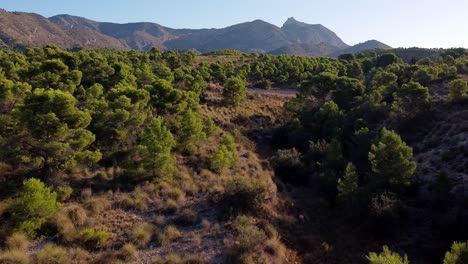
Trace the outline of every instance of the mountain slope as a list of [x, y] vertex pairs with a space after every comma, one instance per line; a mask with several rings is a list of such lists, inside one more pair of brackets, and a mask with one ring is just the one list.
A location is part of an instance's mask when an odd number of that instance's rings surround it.
[[42, 16], [36, 14], [16, 12], [12, 13], [0, 9], [0, 38], [6, 45], [21, 47], [33, 46], [56, 45], [65, 48], [92, 46], [105, 47], [120, 49], [126, 48], [120, 42], [110, 37], [91, 30], [83, 29], [72, 29], [66, 30]]
[[329, 55], [333, 57], [336, 57], [342, 54], [349, 53], [358, 53], [366, 50], [383, 49], [391, 49], [391, 47], [383, 43], [376, 40], [370, 40], [365, 42], [357, 44], [353, 46], [340, 50]]
[[320, 24], [313, 25], [300, 22], [291, 17], [286, 21], [282, 27], [283, 32], [285, 33], [290, 41], [300, 43], [305, 43], [309, 44], [314, 45], [322, 43], [326, 43], [339, 48], [345, 48], [350, 46], [346, 44], [332, 31]]
[[48, 19], [51, 21], [65, 29], [84, 28], [98, 32], [118, 40], [127, 48], [139, 50], [148, 50], [155, 46], [159, 49], [166, 49], [164, 42], [173, 38], [177, 35], [177, 30], [168, 29], [158, 24], [152, 23], [132, 23], [122, 24], [93, 21], [85, 18], [67, 15], [57, 15]]
[[166, 43], [167, 47], [173, 49], [185, 49], [194, 48], [203, 53], [220, 49], [231, 48], [246, 52], [266, 52], [289, 44], [287, 37], [280, 28], [261, 20], [255, 20], [255, 21], [234, 25], [226, 28], [220, 29], [203, 30], [202, 32], [195, 32], [190, 34], [186, 34], [178, 38], [171, 40]]

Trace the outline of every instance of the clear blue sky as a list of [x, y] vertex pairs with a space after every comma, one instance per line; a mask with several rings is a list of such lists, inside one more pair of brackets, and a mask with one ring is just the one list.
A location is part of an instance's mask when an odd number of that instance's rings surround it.
[[309, 0], [233, 0], [229, 1], [217, 0], [57, 0], [1, 0], [0, 7], [9, 11], [21, 11], [38, 13], [47, 17], [59, 14], [68, 14], [86, 17], [93, 20], [123, 23], [130, 22], [155, 22], [172, 28], [219, 28], [242, 22], [261, 19], [276, 25], [281, 26], [287, 18], [292, 16], [301, 21], [313, 24], [320, 23], [334, 31], [347, 43], [352, 45], [370, 39], [376, 39], [394, 47], [463, 47], [468, 48], [468, 0]]

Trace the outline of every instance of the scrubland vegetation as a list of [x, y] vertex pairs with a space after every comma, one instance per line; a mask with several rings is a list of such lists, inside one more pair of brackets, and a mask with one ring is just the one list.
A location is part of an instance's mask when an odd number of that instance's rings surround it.
[[[52, 46], [17, 51], [0, 50], [0, 263], [445, 263], [467, 263], [468, 249], [466, 182], [468, 163], [468, 52], [460, 49], [448, 50], [436, 57], [425, 57], [408, 64], [392, 53], [367, 52], [341, 55], [338, 59], [250, 54], [227, 50], [206, 55], [153, 49], [149, 52], [100, 50], [64, 51]], [[298, 91], [296, 97], [274, 92], [279, 88]], [[272, 94], [257, 94], [248, 88], [272, 89]]]

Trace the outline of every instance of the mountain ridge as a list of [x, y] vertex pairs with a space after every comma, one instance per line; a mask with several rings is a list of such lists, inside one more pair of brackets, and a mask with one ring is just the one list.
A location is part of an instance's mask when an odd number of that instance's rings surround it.
[[[291, 17], [280, 27], [259, 19], [233, 25], [223, 28], [187, 29], [176, 29], [164, 26], [157, 23], [145, 22], [122, 23], [100, 22], [83, 17], [64, 14], [54, 16], [47, 18], [34, 13], [14, 12], [9, 12], [0, 9], [0, 42], [10, 46], [23, 47], [43, 46], [50, 44], [69, 49], [74, 48], [101, 47], [114, 49], [147, 51], [154, 47], [163, 50], [186, 50], [193, 49], [203, 53], [211, 52], [216, 50], [230, 48], [239, 50], [243, 52], [250, 52], [308, 56], [334, 56], [345, 50], [360, 50], [361, 46], [356, 47], [348, 45], [331, 30], [320, 24], [308, 24]], [[379, 42], [366, 45], [367, 49], [390, 47]]]

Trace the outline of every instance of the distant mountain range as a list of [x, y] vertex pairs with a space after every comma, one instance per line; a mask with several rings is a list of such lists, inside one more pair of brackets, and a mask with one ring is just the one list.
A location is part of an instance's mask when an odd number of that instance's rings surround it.
[[175, 49], [180, 50], [194, 49], [202, 53], [228, 48], [236, 49], [245, 52], [251, 52], [308, 56], [337, 56], [344, 53], [355, 53], [370, 49], [388, 49], [392, 47], [375, 40], [369, 41], [352, 46], [347, 45], [332, 31], [320, 24], [308, 24], [289, 18], [281, 28], [261, 20], [238, 24], [220, 29], [173, 29], [154, 23], [132, 23], [122, 24], [93, 21], [85, 18], [68, 15], [60, 15], [48, 18], [32, 13], [10, 12], [0, 9], [0, 46], [12, 46], [18, 48], [22, 48], [52, 44], [66, 49], [98, 47], [105, 47], [115, 49], [133, 49], [143, 51], [149, 50], [154, 47], [163, 50]]

